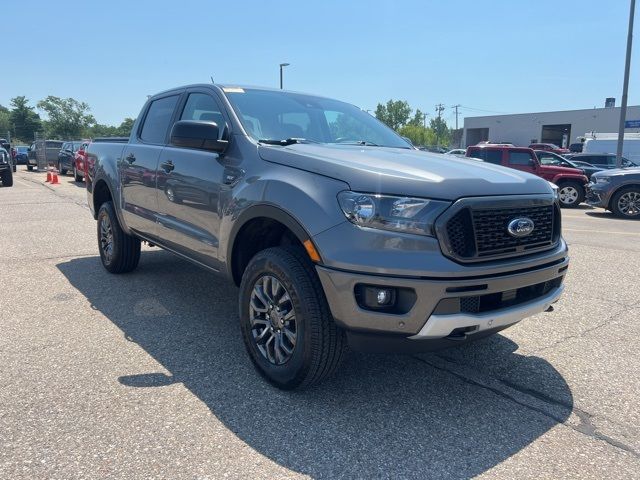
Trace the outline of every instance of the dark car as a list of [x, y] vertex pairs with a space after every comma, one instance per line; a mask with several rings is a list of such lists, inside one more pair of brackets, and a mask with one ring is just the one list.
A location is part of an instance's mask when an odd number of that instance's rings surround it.
[[76, 169], [76, 162], [75, 164], [76, 153], [88, 145], [87, 141], [78, 140], [79, 141], [64, 142], [59, 152], [56, 166], [61, 175], [65, 175], [70, 171], [74, 171], [74, 176], [78, 181], [78, 173]]
[[[586, 162], [597, 168], [608, 169], [613, 169], [617, 168], [616, 155], [611, 153], [582, 153], [578, 154], [568, 155], [564, 157], [573, 162], [577, 161]], [[622, 167], [633, 167], [640, 166], [635, 162], [624, 157], [622, 159]]]
[[[320, 381], [336, 368], [347, 344], [354, 350], [418, 352], [478, 339], [545, 310], [560, 297], [568, 264], [567, 247], [561, 236], [561, 214], [555, 189], [543, 178], [481, 162], [415, 150], [401, 137], [358, 107], [334, 100], [280, 90], [202, 84], [172, 89], [149, 98], [126, 141], [92, 142], [87, 149], [87, 202], [98, 223], [97, 240], [102, 265], [111, 273], [131, 272], [139, 264], [142, 239], [216, 272], [239, 285], [239, 324], [247, 351], [258, 371], [280, 389], [304, 388]], [[86, 281], [105, 283], [99, 274]], [[141, 295], [134, 288], [127, 295]]]
[[587, 203], [593, 206], [603, 208], [612, 212], [617, 216], [623, 218], [640, 218], [640, 168], [629, 168], [605, 170], [594, 174], [587, 190]]
[[13, 171], [12, 162], [8, 151], [2, 147], [0, 147], [0, 180], [4, 187], [9, 187], [13, 185]]
[[580, 169], [590, 179], [593, 173], [604, 170], [583, 161], [573, 161], [555, 153], [543, 150], [534, 150], [541, 164], [546, 165], [552, 165]]
[[29, 147], [24, 145], [19, 145], [21, 146], [16, 146], [15, 149], [16, 153], [15, 158], [16, 165], [26, 165], [28, 161], [28, 151]]

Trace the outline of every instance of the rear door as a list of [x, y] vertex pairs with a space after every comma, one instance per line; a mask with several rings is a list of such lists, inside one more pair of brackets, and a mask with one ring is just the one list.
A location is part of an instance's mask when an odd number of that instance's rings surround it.
[[143, 118], [130, 142], [123, 150], [122, 157], [119, 161], [122, 186], [122, 209], [126, 224], [132, 229], [148, 237], [155, 237], [157, 230], [156, 226], [158, 207], [156, 191], [156, 172], [160, 155], [167, 142], [169, 127], [172, 123], [181, 93], [174, 93], [153, 99], [143, 113]]
[[[219, 209], [221, 189], [230, 187], [223, 184], [225, 168], [218, 153], [203, 150], [175, 147], [168, 145], [163, 151], [160, 157], [157, 181], [157, 192], [159, 211], [159, 235], [167, 246], [214, 269], [218, 269], [218, 252], [220, 217]], [[176, 120], [190, 120], [213, 121], [218, 125], [220, 138], [224, 133], [225, 127], [229, 122], [226, 113], [212, 93], [207, 90], [192, 89], [188, 91]]]

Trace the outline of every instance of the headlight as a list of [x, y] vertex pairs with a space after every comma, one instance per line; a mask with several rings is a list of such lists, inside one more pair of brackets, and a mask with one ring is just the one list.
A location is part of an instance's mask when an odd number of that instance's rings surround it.
[[434, 236], [434, 231], [433, 225], [436, 219], [450, 204], [449, 202], [418, 198], [391, 196], [343, 191], [338, 194], [338, 201], [342, 210], [349, 221], [360, 226], [416, 234]]
[[552, 188], [554, 201], [559, 201], [559, 190], [558, 186], [551, 182], [548, 182], [551, 187]]
[[609, 183], [610, 181], [610, 177], [606, 176], [601, 176], [603, 177], [596, 177], [596, 183]]

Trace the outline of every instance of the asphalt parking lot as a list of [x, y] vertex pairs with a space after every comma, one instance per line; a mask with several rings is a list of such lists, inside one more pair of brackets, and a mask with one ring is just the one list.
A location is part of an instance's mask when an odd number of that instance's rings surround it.
[[13, 188], [0, 188], [0, 439], [0, 478], [300, 478], [469, 478], [640, 478], [640, 357], [636, 348], [640, 330], [640, 222], [619, 220], [604, 211], [587, 208], [564, 210], [563, 227], [572, 258], [565, 295], [554, 311], [531, 318], [493, 337], [470, 345], [427, 355], [409, 356], [349, 355], [339, 374], [310, 391], [286, 393], [268, 386], [255, 372], [243, 348], [238, 327], [236, 289], [197, 267], [155, 248], [145, 248], [139, 268], [131, 274], [116, 277], [105, 272], [98, 257], [94, 222], [87, 207], [84, 187], [63, 176], [59, 186], [44, 186], [44, 174], [18, 169]]

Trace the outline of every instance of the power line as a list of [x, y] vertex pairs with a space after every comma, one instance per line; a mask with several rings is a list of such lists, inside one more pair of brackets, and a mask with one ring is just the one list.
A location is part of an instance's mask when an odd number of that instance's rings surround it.
[[508, 114], [508, 112], [496, 111], [471, 107], [464, 106], [462, 105], [458, 105], [458, 107], [467, 110], [482, 112], [490, 113], [503, 114]]

